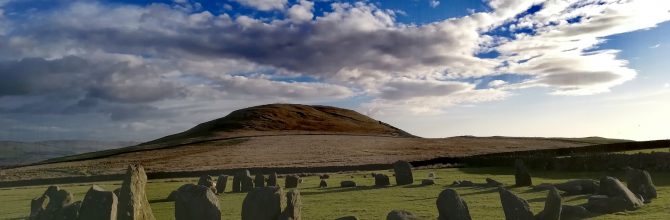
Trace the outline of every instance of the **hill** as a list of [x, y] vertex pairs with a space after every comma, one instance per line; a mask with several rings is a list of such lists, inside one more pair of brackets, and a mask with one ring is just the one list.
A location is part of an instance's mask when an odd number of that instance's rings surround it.
[[0, 141], [0, 167], [11, 166], [16, 165], [33, 163], [49, 159], [66, 156], [116, 148], [138, 144], [135, 142], [124, 142], [81, 140], [50, 140], [48, 141], [29, 142], [11, 141]]
[[419, 161], [442, 157], [459, 157], [491, 153], [546, 149], [568, 148], [626, 141], [593, 137], [583, 138], [529, 138], [507, 137], [478, 137], [466, 136], [446, 138], [420, 138], [387, 124], [368, 117], [351, 110], [332, 107], [285, 104], [272, 104], [237, 110], [222, 118], [200, 124], [187, 131], [138, 145], [127, 147], [52, 159], [39, 164], [3, 170], [0, 174], [0, 181], [6, 181], [45, 178], [106, 175], [122, 173], [127, 163], [142, 163], [149, 173], [163, 172], [167, 173], [246, 168], [299, 168], [364, 166], [374, 164], [389, 164], [397, 160]]

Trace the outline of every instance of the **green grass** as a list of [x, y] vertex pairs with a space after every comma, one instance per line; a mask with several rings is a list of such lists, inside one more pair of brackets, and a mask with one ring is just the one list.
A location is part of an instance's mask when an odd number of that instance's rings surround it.
[[[301, 185], [300, 191], [303, 197], [303, 219], [312, 220], [331, 219], [348, 215], [355, 215], [362, 219], [382, 219], [391, 209], [405, 209], [427, 219], [434, 219], [438, 216], [435, 204], [436, 197], [445, 187], [455, 180], [470, 180], [483, 183], [487, 176], [509, 185], [513, 184], [512, 168], [473, 168], [461, 169], [451, 168], [449, 169], [437, 169], [415, 170], [415, 186], [393, 186], [385, 188], [370, 187], [374, 181], [367, 172], [333, 174], [328, 181], [330, 187], [326, 189], [318, 189], [319, 177], [307, 177]], [[653, 220], [670, 219], [670, 173], [651, 173], [658, 188], [659, 198], [639, 210], [602, 216], [594, 219], [638, 219]], [[504, 219], [497, 191], [493, 188], [456, 188], [468, 204], [473, 219]], [[39, 196], [45, 190], [46, 186], [0, 189], [0, 219], [24, 219], [29, 213], [30, 198]], [[173, 203], [164, 201], [171, 191], [188, 182], [195, 183], [197, 179], [176, 179], [172, 180], [151, 180], [147, 188], [147, 194], [157, 219], [173, 219]], [[534, 171], [534, 184], [545, 183], [554, 183], [577, 178], [597, 178], [604, 175], [612, 175], [621, 177], [622, 173], [570, 172]], [[239, 219], [241, 206], [245, 193], [227, 193], [219, 195], [221, 209], [223, 214], [222, 219]], [[528, 192], [528, 187], [510, 188], [515, 193], [529, 202], [534, 212], [538, 212], [543, 208], [546, 192]], [[62, 187], [74, 193], [76, 200], [81, 200], [92, 183], [63, 185]], [[437, 174], [436, 185], [430, 186], [418, 186], [421, 178], [427, 177], [429, 171]], [[341, 180], [351, 179], [352, 174], [359, 187], [346, 189], [338, 187]], [[585, 202], [585, 196], [563, 197], [566, 204], [579, 204]], [[110, 191], [118, 187], [120, 182], [102, 182], [97, 184]]]
[[631, 154], [644, 153], [661, 152], [670, 152], [670, 147], [667, 147], [663, 148], [659, 148], [647, 149], [637, 150], [633, 150], [618, 152], [617, 153]]

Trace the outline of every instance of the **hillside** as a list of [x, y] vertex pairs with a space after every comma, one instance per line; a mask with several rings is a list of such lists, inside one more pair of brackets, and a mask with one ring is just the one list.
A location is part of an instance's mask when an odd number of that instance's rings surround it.
[[124, 142], [102, 141], [80, 140], [51, 140], [49, 141], [30, 142], [8, 141], [0, 141], [0, 167], [33, 163], [49, 159], [66, 156], [116, 148], [138, 144], [135, 142]]
[[40, 164], [2, 170], [0, 174], [0, 181], [6, 181], [61, 177], [95, 176], [121, 173], [128, 163], [141, 163], [150, 172], [183, 172], [245, 168], [279, 167], [292, 168], [357, 166], [373, 164], [389, 164], [397, 160], [419, 161], [442, 157], [458, 157], [491, 153], [546, 149], [569, 148], [607, 143], [613, 143], [627, 141], [594, 137], [582, 138], [529, 138], [507, 137], [479, 137], [465, 136], [446, 138], [419, 138], [392, 126], [350, 110], [332, 107], [283, 104], [272, 104], [237, 110], [222, 118], [200, 124], [184, 132], [172, 135], [139, 145], [52, 159]]

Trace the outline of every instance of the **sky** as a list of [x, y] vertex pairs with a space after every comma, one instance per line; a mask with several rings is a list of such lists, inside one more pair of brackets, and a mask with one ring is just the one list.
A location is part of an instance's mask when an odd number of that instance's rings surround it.
[[0, 0], [0, 139], [27, 141], [62, 139], [121, 140], [145, 141], [182, 131], [203, 122], [221, 117], [236, 109], [268, 103], [294, 103], [336, 106], [355, 110], [423, 137], [445, 137], [463, 135], [494, 136], [588, 137], [593, 136], [639, 140], [670, 139], [670, 61], [670, 1], [645, 0], [412, 0], [368, 1], [294, 0], [163, 0], [151, 1], [129, 0]]

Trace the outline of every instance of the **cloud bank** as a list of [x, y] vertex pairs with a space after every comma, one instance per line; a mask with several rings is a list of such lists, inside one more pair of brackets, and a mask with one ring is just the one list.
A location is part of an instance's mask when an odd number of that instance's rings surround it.
[[[217, 115], [225, 105], [229, 108], [266, 102], [317, 102], [360, 100], [359, 108], [377, 112], [438, 113], [454, 105], [501, 100], [525, 88], [545, 87], [554, 95], [587, 95], [605, 92], [636, 77], [636, 71], [628, 66], [628, 62], [617, 57], [619, 51], [598, 49], [607, 36], [650, 28], [670, 19], [670, 2], [649, 0], [626, 1], [610, 0], [543, 0], [529, 1], [495, 0], [485, 1], [491, 10], [424, 24], [409, 24], [396, 22], [397, 12], [367, 3], [331, 3], [325, 12], [315, 16], [315, 3], [308, 0], [235, 0], [241, 6], [260, 11], [275, 11], [283, 16], [265, 20], [249, 15], [204, 10], [199, 3], [183, 1], [172, 4], [135, 5], [92, 1], [61, 1], [50, 7], [25, 10], [15, 6], [26, 1], [7, 1], [0, 5], [0, 88], [0, 114], [11, 122], [27, 114], [52, 115], [98, 114], [102, 118], [123, 122], [125, 127], [141, 127], [138, 123], [166, 123], [168, 117], [176, 117], [190, 111]], [[504, 74], [521, 76], [525, 80], [511, 81], [499, 80], [481, 81]], [[430, 1], [431, 6], [437, 6], [440, 1]]]

